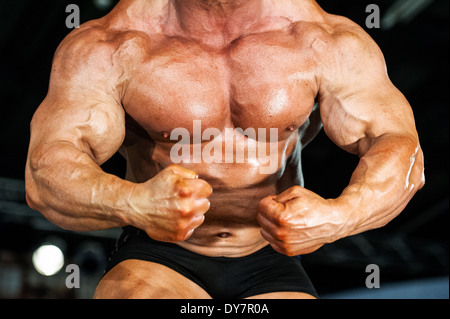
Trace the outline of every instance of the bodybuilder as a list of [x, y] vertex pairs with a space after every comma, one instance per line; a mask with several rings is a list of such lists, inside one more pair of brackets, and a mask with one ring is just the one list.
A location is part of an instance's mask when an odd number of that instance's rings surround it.
[[[94, 295], [98, 298], [309, 298], [318, 296], [296, 256], [313, 252], [325, 244], [385, 225], [399, 214], [424, 183], [423, 158], [410, 104], [389, 80], [382, 52], [362, 29], [346, 18], [325, 13], [314, 0], [279, 1], [259, 0], [122, 0], [107, 16], [85, 24], [68, 35], [57, 49], [53, 63], [48, 94], [35, 113], [31, 125], [31, 138], [26, 169], [27, 202], [57, 226], [74, 231], [88, 231], [124, 227], [124, 232]], [[323, 126], [326, 134], [337, 146], [361, 158], [347, 186], [339, 197], [325, 199], [303, 187], [299, 152]], [[126, 179], [103, 172], [100, 166], [118, 151], [127, 159]], [[262, 156], [250, 156], [253, 148], [266, 150]], [[244, 151], [244, 161], [236, 159]]]

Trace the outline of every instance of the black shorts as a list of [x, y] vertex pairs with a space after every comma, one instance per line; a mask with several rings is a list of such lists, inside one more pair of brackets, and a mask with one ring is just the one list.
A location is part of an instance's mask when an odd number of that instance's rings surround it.
[[270, 245], [248, 256], [232, 258], [222, 257], [210, 257], [194, 253], [174, 244], [156, 241], [152, 239], [144, 232], [132, 227], [125, 227], [123, 233], [117, 242], [117, 246], [110, 259], [106, 268], [105, 274], [115, 266], [126, 259], [137, 259], [157, 263], [169, 267], [202, 287], [212, 298], [227, 299], [244, 298], [266, 293], [277, 292], [302, 292], [318, 297], [314, 287], [301, 264], [300, 257], [289, 257], [281, 254], [272, 249]]

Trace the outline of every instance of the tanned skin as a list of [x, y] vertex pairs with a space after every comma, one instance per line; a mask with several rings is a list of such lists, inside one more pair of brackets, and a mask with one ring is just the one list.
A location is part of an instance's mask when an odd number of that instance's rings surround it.
[[[191, 251], [208, 256], [240, 257], [250, 254], [269, 244], [279, 252], [290, 256], [311, 253], [326, 244], [348, 236], [384, 226], [401, 212], [416, 192], [424, 185], [423, 156], [410, 104], [389, 79], [382, 53], [372, 39], [357, 25], [346, 18], [325, 13], [314, 0], [280, 1], [251, 0], [122, 0], [107, 16], [85, 24], [68, 35], [57, 49], [53, 63], [48, 94], [35, 113], [31, 125], [31, 138], [26, 169], [27, 203], [58, 226], [75, 231], [91, 231], [131, 225], [143, 230], [153, 239], [175, 243]], [[182, 163], [174, 166], [169, 153], [177, 141], [169, 139], [174, 128], [185, 128], [193, 135], [193, 120], [200, 120], [203, 128], [278, 128], [277, 172], [269, 175], [260, 172], [261, 163]], [[310, 116], [317, 100], [325, 132], [336, 145], [361, 158], [349, 184], [338, 198], [326, 199], [294, 183], [280, 189], [279, 183], [290, 156], [299, 142], [299, 129]], [[208, 294], [197, 285], [169, 268], [145, 261], [127, 260], [112, 269], [99, 284], [95, 298], [209, 298]], [[100, 166], [118, 151], [127, 159], [126, 179], [105, 173]], [[260, 298], [308, 298], [306, 294], [286, 292], [254, 296]], [[235, 142], [224, 139], [223, 144]]]

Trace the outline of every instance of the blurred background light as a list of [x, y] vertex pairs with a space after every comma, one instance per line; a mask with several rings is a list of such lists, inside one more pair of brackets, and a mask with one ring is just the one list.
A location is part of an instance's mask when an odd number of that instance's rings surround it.
[[65, 260], [64, 252], [65, 248], [65, 242], [58, 237], [50, 237], [41, 242], [41, 243], [37, 249], [33, 252], [32, 257], [32, 262], [37, 272], [45, 276], [52, 276], [58, 273], [62, 268], [64, 266]]
[[93, 0], [94, 4], [98, 9], [102, 10], [106, 10], [110, 8], [115, 3], [111, 0]]
[[397, 0], [385, 13], [382, 22], [383, 29], [388, 30], [394, 27], [399, 23], [405, 24], [411, 22], [415, 18], [430, 5], [432, 4], [434, 0]]

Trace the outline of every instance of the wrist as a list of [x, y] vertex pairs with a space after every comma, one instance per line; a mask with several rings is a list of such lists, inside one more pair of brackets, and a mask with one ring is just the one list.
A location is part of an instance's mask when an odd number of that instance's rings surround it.
[[117, 224], [121, 227], [130, 225], [133, 226], [133, 218], [136, 212], [135, 207], [132, 199], [137, 191], [139, 184], [124, 180], [119, 178], [115, 176], [110, 176], [111, 179], [109, 183], [112, 196], [113, 208], [114, 216], [111, 216], [111, 219], [115, 220]]
[[340, 224], [340, 228], [336, 236], [338, 237], [336, 240], [351, 236], [356, 228], [357, 221], [357, 217], [355, 214], [355, 210], [351, 200], [348, 196], [342, 195], [340, 197], [333, 199], [328, 199], [330, 210], [332, 214], [339, 216]]

